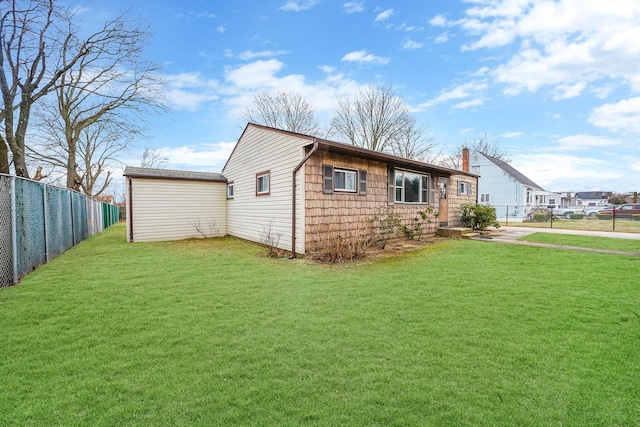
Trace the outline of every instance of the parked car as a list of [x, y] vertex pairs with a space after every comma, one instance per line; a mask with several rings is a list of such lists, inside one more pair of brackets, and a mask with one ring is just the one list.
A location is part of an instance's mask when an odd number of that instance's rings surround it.
[[584, 214], [593, 217], [597, 216], [600, 210], [608, 209], [612, 209], [615, 207], [612, 205], [594, 205], [590, 204], [586, 206], [584, 206]]
[[624, 204], [619, 206], [614, 209], [603, 209], [598, 212], [600, 214], [613, 214], [617, 218], [630, 218], [636, 214], [640, 215], [640, 203], [630, 203]]
[[572, 214], [584, 214], [584, 210], [582, 206], [572, 206], [562, 207], [558, 205], [551, 204], [546, 207], [553, 213], [554, 217], [562, 216], [568, 220]]

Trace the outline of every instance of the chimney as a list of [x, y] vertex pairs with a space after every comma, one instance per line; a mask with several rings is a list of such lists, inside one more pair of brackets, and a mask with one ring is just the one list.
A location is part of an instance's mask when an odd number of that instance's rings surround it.
[[469, 171], [469, 149], [465, 147], [462, 151], [462, 171], [468, 173]]

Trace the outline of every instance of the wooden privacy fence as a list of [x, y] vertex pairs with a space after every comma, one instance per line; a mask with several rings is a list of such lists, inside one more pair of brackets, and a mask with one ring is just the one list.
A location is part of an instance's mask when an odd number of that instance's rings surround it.
[[111, 205], [70, 190], [48, 185], [22, 178], [0, 174], [0, 288], [18, 283], [19, 279], [37, 267], [47, 262], [83, 240], [99, 233], [119, 220], [120, 210], [118, 206]]

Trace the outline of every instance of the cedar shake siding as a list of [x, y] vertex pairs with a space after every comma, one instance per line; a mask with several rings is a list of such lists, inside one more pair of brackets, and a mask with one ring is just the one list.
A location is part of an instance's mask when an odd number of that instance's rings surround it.
[[[417, 212], [432, 208], [431, 223], [424, 225], [424, 235], [435, 234], [440, 222], [435, 216], [439, 211], [439, 193], [436, 189], [437, 178], [442, 175], [436, 170], [419, 170], [398, 166], [401, 169], [429, 176], [429, 188], [425, 196], [430, 203], [395, 203], [395, 187], [393, 183], [390, 196], [390, 173], [393, 174], [395, 167], [390, 163], [354, 156], [320, 150], [305, 163], [305, 241], [307, 250], [317, 247], [320, 242], [325, 241], [328, 235], [352, 236], [357, 235], [366, 236], [371, 234], [371, 220], [382, 209], [387, 209], [402, 216], [402, 224], [413, 228], [413, 218], [418, 216]], [[458, 209], [461, 203], [475, 202], [476, 178], [468, 175], [451, 175], [449, 194], [449, 225], [461, 225]], [[349, 191], [327, 191], [327, 186], [333, 184], [329, 172], [331, 168], [355, 172], [356, 186]], [[457, 180], [464, 180], [471, 183], [472, 194], [457, 195]], [[392, 174], [391, 183], [395, 180]]]

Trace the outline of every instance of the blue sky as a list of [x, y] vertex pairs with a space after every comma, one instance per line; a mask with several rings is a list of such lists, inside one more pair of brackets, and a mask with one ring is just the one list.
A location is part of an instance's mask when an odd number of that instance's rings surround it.
[[[297, 91], [312, 105], [322, 125], [329, 123], [339, 99], [350, 95], [366, 84], [393, 85], [440, 147], [451, 147], [486, 136], [512, 155], [512, 165], [549, 191], [607, 190], [621, 192], [640, 191], [640, 2], [636, 0], [465, 0], [334, 1], [330, 0], [221, 0], [139, 0], [134, 2], [99, 0], [90, 2], [83, 14], [85, 20], [106, 19], [131, 6], [131, 13], [147, 22], [154, 34], [146, 56], [160, 65], [167, 83], [164, 92], [170, 112], [152, 118], [152, 139], [146, 143], [160, 150], [171, 161], [163, 167], [219, 172], [245, 124], [240, 114], [256, 94], [268, 90]], [[139, 167], [142, 142], [125, 162]]]

